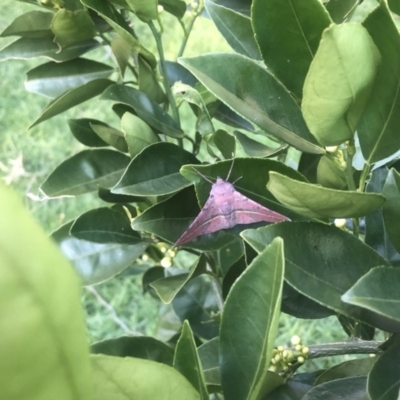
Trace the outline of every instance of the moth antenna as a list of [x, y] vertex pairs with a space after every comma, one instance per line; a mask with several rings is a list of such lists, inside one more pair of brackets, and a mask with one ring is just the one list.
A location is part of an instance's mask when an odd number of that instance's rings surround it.
[[238, 181], [243, 178], [242, 177], [242, 176], [238, 178], [233, 182], [232, 181], [232, 185], [233, 185]]
[[204, 179], [210, 183], [213, 184], [215, 183], [213, 182], [204, 175], [199, 171], [195, 168], [193, 167], [191, 168]]
[[235, 158], [232, 159], [232, 163], [231, 165], [227, 176], [226, 181], [229, 181], [229, 178], [231, 174], [234, 164], [235, 160]]

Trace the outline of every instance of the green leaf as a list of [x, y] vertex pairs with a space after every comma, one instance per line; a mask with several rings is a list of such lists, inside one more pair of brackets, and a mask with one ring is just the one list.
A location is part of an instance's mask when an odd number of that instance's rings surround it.
[[400, 362], [400, 345], [396, 344], [385, 351], [379, 358], [374, 365], [368, 377], [367, 385], [368, 395], [371, 400], [387, 400], [398, 399], [400, 384], [400, 376], [398, 366]]
[[115, 84], [111, 86], [105, 91], [101, 97], [102, 100], [110, 100], [121, 103], [133, 108], [139, 117], [155, 129], [169, 136], [176, 138], [182, 138], [183, 134], [182, 130], [169, 114], [164, 111], [157, 103], [152, 100], [143, 92], [127, 86]]
[[91, 354], [101, 354], [120, 357], [132, 357], [151, 360], [172, 366], [173, 362], [174, 353], [173, 349], [164, 343], [151, 337], [139, 336], [131, 337], [133, 336], [124, 336], [114, 339], [110, 339], [94, 343], [91, 347]]
[[197, 164], [198, 160], [190, 153], [171, 143], [164, 142], [153, 144], [147, 147], [132, 160], [121, 179], [112, 190], [113, 193], [143, 196], [149, 196], [162, 195], [172, 193], [191, 185], [179, 172], [180, 168], [186, 164]]
[[298, 99], [302, 99], [303, 84], [313, 58], [317, 50], [322, 33], [331, 23], [329, 16], [319, 0], [293, 0], [283, 3], [278, 0], [254, 0], [252, 4], [252, 22], [255, 36], [265, 63], [269, 69]]
[[53, 100], [48, 104], [41, 114], [29, 128], [30, 129], [38, 124], [59, 114], [62, 113], [71, 108], [103, 93], [105, 89], [114, 83], [113, 81], [106, 79], [96, 79], [75, 88], [69, 90]]
[[107, 143], [100, 139], [96, 133], [92, 130], [91, 124], [98, 125], [107, 125], [99, 120], [88, 118], [82, 118], [80, 119], [71, 119], [67, 120], [68, 125], [73, 135], [78, 141], [87, 146], [92, 147], [102, 147], [107, 146]]
[[51, 198], [65, 196], [73, 196], [98, 190], [99, 187], [111, 187], [119, 180], [130, 160], [126, 155], [115, 151], [104, 149], [98, 149], [96, 150], [85, 150], [75, 155], [61, 163], [48, 177], [42, 185], [41, 190], [46, 196]]
[[314, 385], [316, 386], [326, 382], [332, 381], [338, 379], [357, 376], [367, 376], [376, 361], [377, 361], [378, 357], [364, 357], [366, 358], [357, 359], [343, 362], [332, 367], [323, 372], [317, 379]]
[[398, 151], [400, 146], [397, 142], [398, 134], [398, 127], [400, 123], [400, 69], [396, 67], [400, 62], [400, 40], [399, 33], [385, 2], [380, 2], [378, 7], [366, 18], [364, 24], [380, 52], [382, 60], [371, 95], [357, 129], [363, 155], [369, 164], [385, 159]]
[[153, 131], [148, 124], [141, 119], [131, 113], [127, 112], [123, 116], [121, 120], [121, 128], [125, 135], [125, 139], [127, 143], [129, 152], [132, 158], [136, 156], [143, 150], [150, 145], [156, 143], [160, 141], [157, 135]]
[[56, 241], [65, 257], [73, 264], [81, 279], [83, 285], [91, 285], [99, 283], [109, 279], [121, 272], [133, 264], [137, 258], [143, 254], [149, 243], [142, 242], [132, 245], [114, 243], [100, 244], [78, 239], [70, 235], [70, 231], [73, 221], [71, 221], [60, 228], [52, 234], [52, 239]]
[[0, 34], [0, 37], [14, 36], [18, 36], [32, 38], [42, 38], [52, 36], [52, 33], [50, 29], [52, 19], [54, 15], [53, 13], [38, 11], [31, 11], [19, 16]]
[[55, 36], [54, 40], [60, 47], [60, 49], [68, 47], [71, 45], [84, 40], [91, 39], [96, 35], [96, 31], [95, 26], [87, 10], [80, 10], [72, 11], [62, 8], [55, 15], [52, 21], [51, 29]]
[[358, 377], [353, 377], [335, 380], [317, 386], [313, 388], [305, 394], [302, 400], [317, 400], [321, 399], [328, 400], [348, 399], [355, 400], [363, 400], [367, 399], [366, 386], [367, 377], [363, 376]]
[[275, 237], [281, 237], [285, 244], [285, 280], [299, 292], [317, 302], [337, 312], [374, 326], [382, 326], [385, 321], [381, 321], [377, 318], [370, 311], [346, 304], [342, 301], [341, 296], [347, 291], [364, 275], [373, 268], [377, 266], [388, 266], [388, 262], [377, 253], [351, 234], [329, 225], [309, 222], [284, 222], [253, 230], [245, 230], [241, 235], [257, 252], [261, 252]]
[[143, 242], [139, 234], [131, 229], [131, 221], [123, 207], [117, 206], [111, 207], [113, 208], [104, 207], [93, 209], [80, 215], [75, 221], [71, 227], [70, 234], [76, 238], [92, 242], [105, 244], [109, 243], [130, 244], [137, 244]]
[[342, 190], [347, 188], [346, 175], [346, 171], [342, 164], [342, 159], [338, 157], [324, 155], [319, 160], [316, 173], [317, 175], [317, 183], [327, 188], [332, 189], [337, 189]]
[[161, 87], [159, 82], [159, 78], [157, 78], [157, 73], [151, 66], [143, 57], [139, 56], [138, 59], [138, 75], [139, 90], [146, 94], [153, 100], [157, 103], [162, 103], [166, 101], [166, 96]]
[[125, 71], [129, 63], [129, 60], [131, 56], [131, 47], [122, 37], [116, 37], [111, 40], [110, 45], [112, 51], [118, 64], [120, 70], [120, 74], [123, 79]]
[[157, 19], [158, 15], [158, 11], [157, 8], [158, 4], [158, 0], [126, 0], [126, 2], [136, 15], [142, 20], [146, 22], [153, 19]]
[[176, 314], [182, 322], [188, 320], [193, 331], [198, 336], [208, 340], [217, 336], [219, 331], [219, 326], [213, 317], [219, 310], [219, 305], [215, 293], [215, 288], [211, 277], [208, 275], [201, 275], [189, 281], [178, 293], [172, 302], [173, 308]]
[[198, 353], [201, 363], [203, 371], [205, 381], [208, 386], [213, 386], [220, 387], [221, 383], [220, 367], [219, 360], [219, 338], [217, 337], [206, 342], [199, 347], [198, 348]]
[[[132, 221], [132, 228], [136, 230], [152, 233], [170, 242], [175, 243], [176, 241], [187, 228], [200, 211], [195, 193], [193, 188], [187, 188], [168, 199], [150, 207]], [[197, 238], [188, 245], [192, 248], [202, 249], [207, 251], [220, 249], [234, 240], [234, 236], [222, 231], [212, 234]]]
[[115, 69], [105, 64], [82, 58], [77, 58], [73, 60], [61, 63], [49, 62], [41, 65], [27, 72], [27, 79], [25, 82], [25, 89], [31, 92], [40, 94], [52, 98], [56, 97], [69, 90], [96, 79], [100, 79], [107, 78]]
[[179, 291], [189, 280], [194, 278], [202, 274], [207, 272], [207, 265], [205, 257], [201, 256], [194, 264], [190, 269], [189, 272], [184, 272], [161, 278], [154, 281], [149, 285], [154, 288], [157, 294], [163, 302], [167, 304], [171, 302]]
[[379, 51], [367, 31], [360, 23], [347, 23], [340, 25], [334, 25], [324, 31], [320, 45], [308, 73], [304, 84], [302, 106], [302, 111], [307, 124], [311, 132], [322, 145], [327, 146], [339, 145], [347, 140], [352, 140], [359, 121], [363, 113], [371, 92], [380, 61]]
[[206, 0], [205, 3], [206, 9], [216, 26], [230, 46], [238, 53], [249, 57], [250, 58], [260, 60], [261, 56], [257, 44], [255, 40], [250, 18], [231, 9], [219, 5], [211, 0]]
[[240, 144], [243, 148], [247, 155], [251, 157], [260, 157], [260, 158], [273, 156], [282, 151], [286, 149], [289, 146], [284, 145], [277, 148], [273, 148], [266, 145], [253, 139], [239, 131], [234, 130], [233, 133], [236, 138]]
[[214, 53], [191, 58], [180, 58], [179, 62], [191, 72], [205, 85], [207, 89], [241, 116], [282, 140], [302, 151], [319, 154], [325, 153], [308, 130], [298, 105], [282, 84], [269, 72], [256, 62], [238, 54], [220, 53]]
[[400, 284], [400, 269], [389, 267], [378, 267], [371, 270], [357, 281], [355, 285], [351, 288], [342, 296], [342, 300], [347, 303], [361, 307], [372, 311], [391, 319], [400, 326], [400, 293], [398, 289]]
[[85, 325], [80, 299], [81, 294], [79, 280], [69, 264], [47, 236], [24, 208], [17, 195], [0, 182], [0, 196], [1, 200], [0, 215], [1, 222], [0, 241], [1, 274], [0, 287], [0, 311], [1, 315], [0, 330], [2, 341], [0, 348], [0, 372], [2, 382], [0, 386], [0, 399], [10, 399], [51, 400], [57, 399], [74, 400], [86, 400], [92, 397], [91, 378]]
[[153, 68], [156, 68], [157, 64], [157, 61], [153, 54], [143, 47], [137, 39], [128, 24], [118, 11], [114, 8], [110, 2], [101, 1], [95, 0], [82, 0], [81, 3], [90, 8], [99, 14], [116, 32], [119, 35], [127, 42], [134, 51], [143, 55]]
[[372, 212], [384, 203], [385, 199], [382, 195], [374, 193], [366, 193], [355, 191], [343, 191], [325, 188], [320, 186], [298, 181], [276, 172], [270, 172], [270, 179], [267, 186], [268, 190], [285, 206], [300, 214], [313, 218], [337, 218], [362, 217]]
[[217, 147], [225, 159], [231, 159], [235, 152], [236, 143], [234, 137], [226, 131], [222, 129], [218, 129], [215, 133], [212, 138], [214, 143]]
[[356, 8], [358, 4], [358, 0], [331, 0], [324, 4], [326, 8], [330, 15], [332, 19], [335, 23], [339, 24], [343, 22], [348, 19]]
[[208, 392], [205, 385], [205, 381], [194, 338], [193, 333], [187, 320], [183, 322], [181, 335], [176, 345], [173, 366], [177, 370], [185, 377], [200, 394], [200, 398], [203, 400], [209, 400]]
[[277, 332], [284, 274], [284, 264], [283, 243], [282, 239], [277, 238], [257, 256], [233, 286], [226, 300], [220, 328], [220, 361], [223, 392], [226, 398], [239, 400], [246, 399], [258, 399], [267, 393], [267, 389], [269, 385], [267, 374], [272, 355], [273, 345]]
[[56, 43], [53, 42], [53, 37], [46, 37], [44, 38], [21, 38], [17, 40], [0, 50], [0, 61], [11, 59], [28, 59], [40, 57], [45, 57], [58, 62], [61, 62], [73, 59], [100, 46], [99, 42], [93, 39], [77, 43], [64, 50], [60, 50]]
[[398, 252], [400, 249], [400, 232], [399, 227], [397, 222], [400, 215], [400, 174], [396, 170], [392, 168], [389, 172], [384, 185], [382, 192], [387, 199], [383, 207], [383, 216], [385, 228], [388, 236], [391, 242]]
[[170, 13], [175, 16], [179, 19], [182, 19], [185, 14], [187, 7], [185, 1], [179, 0], [159, 0], [158, 3], [163, 6], [164, 10]]
[[200, 395], [186, 379], [177, 371], [173, 368], [167, 365], [148, 360], [128, 357], [124, 358], [100, 355], [93, 355], [91, 358], [94, 377], [93, 385], [94, 389], [94, 399], [99, 400], [123, 400], [128, 398], [144, 400], [153, 400], [161, 397], [171, 399], [200, 400]]
[[128, 148], [127, 143], [124, 137], [124, 133], [114, 128], [104, 124], [99, 124], [91, 123], [90, 126], [93, 131], [97, 134], [97, 136], [107, 144], [113, 147], [122, 152], [128, 152]]

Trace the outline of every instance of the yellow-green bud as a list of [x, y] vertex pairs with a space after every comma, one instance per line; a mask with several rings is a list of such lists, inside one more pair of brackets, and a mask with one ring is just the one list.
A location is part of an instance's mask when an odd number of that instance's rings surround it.
[[305, 361], [304, 357], [301, 356], [297, 358], [297, 362], [301, 364], [303, 364]]
[[278, 346], [277, 349], [279, 352], [283, 352], [284, 348], [283, 346]]
[[172, 263], [172, 261], [171, 257], [164, 257], [161, 261], [160, 263], [162, 267], [167, 268], [171, 267]]
[[304, 348], [303, 346], [302, 352], [304, 355], [308, 355], [310, 352], [310, 351], [309, 347], [305, 346]]
[[301, 351], [303, 347], [301, 344], [299, 344], [295, 346], [295, 350], [297, 351]]
[[291, 339], [292, 346], [293, 345], [295, 346], [301, 343], [301, 339], [298, 335], [294, 335]]

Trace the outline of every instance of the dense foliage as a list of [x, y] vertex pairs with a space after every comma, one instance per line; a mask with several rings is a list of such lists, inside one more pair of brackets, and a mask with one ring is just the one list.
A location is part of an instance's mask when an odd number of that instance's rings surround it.
[[[95, 97], [108, 103], [110, 112], [67, 121], [71, 134], [87, 148], [60, 164], [41, 185], [42, 196], [53, 198], [95, 192], [108, 205], [88, 211], [59, 228], [52, 236], [66, 258], [71, 261], [85, 286], [104, 282], [130, 267], [143, 270], [143, 289], [169, 305], [163, 321], [171, 332], [165, 343], [150, 337], [122, 337], [94, 344], [88, 354], [78, 300], [79, 285], [65, 261], [24, 213], [7, 189], [1, 187], [2, 208], [0, 306], [2, 312], [0, 354], [0, 398], [9, 399], [150, 399], [337, 399], [398, 399], [400, 384], [400, 268], [400, 138], [400, 36], [396, 23], [400, 10], [396, 1], [354, 0], [252, 0], [207, 0], [187, 5], [183, 0], [24, 0], [38, 7], [16, 18], [0, 35], [19, 37], [0, 51], [0, 59], [45, 57], [51, 59], [27, 72], [26, 89], [52, 99], [31, 127]], [[197, 237], [177, 248], [173, 246], [203, 207], [218, 176], [225, 179], [232, 168], [229, 178], [239, 193], [287, 217], [291, 221], [240, 225]], [[281, 311], [299, 318], [318, 319], [336, 315], [350, 339], [345, 342], [307, 346], [294, 336], [291, 348], [273, 347]], [[234, 52], [182, 57], [195, 20], [202, 15], [211, 18]], [[170, 13], [186, 32], [177, 60], [165, 60], [162, 38], [164, 13]], [[340, 354], [374, 354], [324, 370], [302, 373], [301, 367], [307, 359]], [[83, 56], [102, 46], [111, 50], [115, 62], [113, 66]], [[157, 46], [156, 55], [146, 48], [135, 27], [146, 25]], [[181, 112], [186, 107], [195, 117], [194, 127], [182, 127]], [[374, 340], [377, 332], [384, 332], [386, 342]]]

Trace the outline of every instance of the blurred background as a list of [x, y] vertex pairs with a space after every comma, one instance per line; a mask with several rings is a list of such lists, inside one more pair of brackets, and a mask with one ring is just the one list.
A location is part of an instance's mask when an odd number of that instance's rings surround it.
[[[38, 189], [41, 183], [52, 170], [62, 161], [81, 150], [83, 146], [74, 139], [68, 128], [66, 119], [89, 117], [102, 119], [103, 105], [101, 101], [93, 100], [47, 121], [27, 131], [28, 126], [35, 120], [50, 100], [24, 90], [25, 75], [28, 70], [47, 61], [46, 59], [32, 60], [11, 60], [3, 61], [0, 56], [0, 78], [2, 95], [0, 99], [0, 178], [17, 191], [32, 214], [49, 234], [62, 224], [91, 208], [104, 205], [95, 194], [85, 195], [75, 198], [67, 198], [41, 201], [37, 199]], [[82, 304], [86, 311], [89, 341], [93, 342], [126, 334], [140, 334], [160, 336], [167, 328], [160, 325], [160, 315], [169, 311], [160, 302], [148, 293], [142, 294], [141, 274], [133, 274], [129, 270], [105, 283], [84, 289], [82, 293]], [[292, 335], [299, 335], [307, 345], [343, 340], [347, 337], [335, 316], [321, 320], [301, 320], [282, 314], [276, 345], [288, 345]], [[196, 22], [185, 52], [185, 56], [195, 55], [215, 51], [232, 51], [209, 19], [199, 18]], [[175, 19], [163, 12], [162, 19], [165, 31], [163, 41], [167, 59], [175, 60], [183, 37], [182, 29]], [[15, 18], [25, 12], [39, 8], [14, 0], [3, 0], [0, 16], [0, 32], [4, 30]], [[155, 50], [155, 45], [150, 31], [145, 25], [137, 24], [136, 29], [138, 36], [149, 50]], [[107, 49], [99, 49], [84, 55], [115, 67], [112, 55]], [[182, 117], [184, 129], [193, 129], [194, 120], [189, 110], [183, 110]], [[337, 363], [339, 358], [313, 361], [306, 368], [324, 367]], [[16, 38], [0, 38], [1, 49]]]

